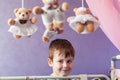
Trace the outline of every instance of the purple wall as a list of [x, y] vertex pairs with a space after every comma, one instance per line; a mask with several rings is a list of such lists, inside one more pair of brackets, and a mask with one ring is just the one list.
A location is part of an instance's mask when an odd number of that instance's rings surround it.
[[[45, 29], [41, 20], [41, 16], [37, 16], [38, 18], [37, 26], [39, 26], [39, 28], [37, 32], [30, 38], [22, 37], [21, 39], [17, 40], [13, 39], [12, 34], [8, 32], [9, 27], [7, 23], [7, 20], [10, 18], [15, 18], [13, 11], [16, 8], [20, 8], [21, 6], [21, 0], [2, 0], [0, 4], [0, 11], [1, 9], [0, 16], [0, 22], [1, 20], [0, 27], [1, 25], [0, 34], [0, 76], [14, 76], [23, 75], [21, 76], [30, 75], [47, 75], [51, 74], [51, 69], [48, 65], [47, 63], [48, 49], [49, 43], [43, 43], [41, 39], [41, 37]], [[106, 36], [103, 31], [99, 28], [98, 28], [96, 32], [90, 34], [84, 35], [78, 34], [72, 30], [69, 26], [67, 22], [66, 21], [64, 27], [65, 31], [63, 34], [59, 35], [52, 39], [60, 38], [64, 38], [70, 40], [73, 45], [75, 49], [76, 53], [74, 66], [73, 70], [71, 74], [81, 74], [86, 73], [98, 74], [96, 73], [103, 74], [101, 73], [109, 75], [110, 61], [111, 57], [117, 54], [119, 54], [119, 50], [114, 46]], [[66, 16], [66, 18], [70, 16], [73, 16], [74, 14], [72, 10], [75, 7], [80, 7], [81, 5], [81, 0], [77, 1], [79, 0], [60, 0], [60, 2], [67, 1], [70, 5], [70, 7], [69, 11], [65, 12]], [[24, 7], [32, 9], [34, 6], [38, 6], [37, 5], [42, 7], [43, 5], [41, 1], [42, 0], [25, 0], [25, 2]]]

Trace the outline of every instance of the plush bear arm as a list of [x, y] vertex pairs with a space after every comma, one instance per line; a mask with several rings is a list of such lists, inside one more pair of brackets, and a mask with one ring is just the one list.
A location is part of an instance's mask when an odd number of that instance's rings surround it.
[[33, 24], [37, 22], [37, 18], [35, 16], [30, 19], [31, 23], [33, 23]]
[[8, 25], [14, 25], [15, 24], [15, 20], [11, 18], [8, 20]]
[[42, 14], [44, 11], [38, 6], [37, 6], [33, 8], [33, 14], [36, 14], [34, 15], [38, 14]]
[[65, 11], [69, 9], [69, 6], [67, 2], [64, 2], [62, 5], [62, 10]]

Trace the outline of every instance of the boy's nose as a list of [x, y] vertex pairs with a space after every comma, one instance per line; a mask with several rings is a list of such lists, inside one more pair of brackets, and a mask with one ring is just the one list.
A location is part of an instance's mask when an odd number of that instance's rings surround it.
[[63, 65], [63, 67], [67, 67], [68, 66], [67, 62], [64, 62]]

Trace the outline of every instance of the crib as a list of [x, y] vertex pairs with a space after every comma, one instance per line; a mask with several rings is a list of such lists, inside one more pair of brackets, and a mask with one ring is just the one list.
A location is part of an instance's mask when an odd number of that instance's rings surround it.
[[109, 80], [111, 79], [107, 76], [103, 74], [81, 74], [79, 75], [73, 75], [69, 76], [59, 77], [55, 76], [57, 77], [53, 76], [10, 76], [4, 77], [0, 77], [0, 80]]
[[111, 60], [111, 70], [110, 68], [111, 71], [110, 72], [111, 80], [120, 80], [120, 69], [117, 69], [116, 66], [116, 62], [119, 61], [120, 61], [120, 55], [115, 55], [117, 56], [113, 56]]

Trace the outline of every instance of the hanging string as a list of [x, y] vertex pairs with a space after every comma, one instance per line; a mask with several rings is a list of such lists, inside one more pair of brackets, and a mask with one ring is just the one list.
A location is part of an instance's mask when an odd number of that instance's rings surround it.
[[82, 7], [84, 7], [84, 0], [82, 0]]
[[24, 0], [22, 0], [22, 8], [24, 8]]

